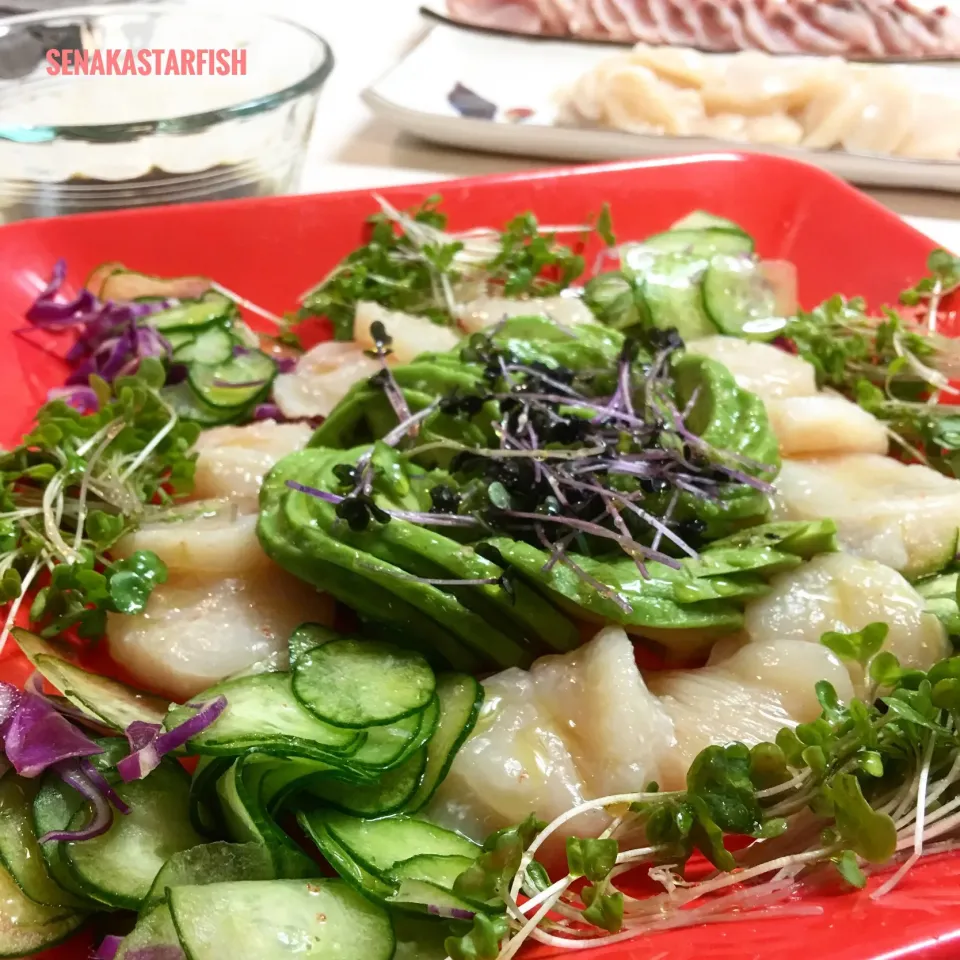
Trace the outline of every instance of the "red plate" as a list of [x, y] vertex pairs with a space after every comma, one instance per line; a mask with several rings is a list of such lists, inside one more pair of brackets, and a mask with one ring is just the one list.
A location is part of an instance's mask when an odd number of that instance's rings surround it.
[[[923, 273], [932, 243], [882, 207], [830, 175], [796, 161], [760, 155], [710, 155], [389, 188], [381, 193], [399, 208], [441, 192], [453, 227], [499, 226], [515, 214], [532, 209], [545, 224], [581, 223], [608, 201], [621, 238], [643, 237], [698, 207], [735, 220], [754, 236], [762, 256], [791, 260], [799, 269], [800, 300], [807, 307], [836, 293], [866, 296], [871, 303], [891, 302]], [[340, 258], [360, 243], [363, 218], [377, 208], [367, 191], [179, 206], [20, 223], [0, 229], [0, 398], [0, 441], [14, 443], [51, 386], [63, 380], [61, 363], [12, 334], [59, 256], [67, 259], [71, 281], [79, 285], [96, 264], [118, 258], [131, 268], [160, 275], [205, 274], [262, 306], [282, 314]], [[840, 960], [892, 960], [903, 957], [943, 960], [960, 956], [960, 856], [947, 856], [918, 865], [895, 891], [874, 904], [867, 891], [803, 900], [823, 909], [819, 915], [722, 924], [689, 929], [579, 954], [586, 960], [802, 960], [817, 955]], [[76, 941], [46, 959], [86, 960], [89, 941]], [[0, 676], [21, 679], [22, 666], [9, 651], [0, 663]], [[555, 956], [554, 952], [536, 950], [529, 957]]]

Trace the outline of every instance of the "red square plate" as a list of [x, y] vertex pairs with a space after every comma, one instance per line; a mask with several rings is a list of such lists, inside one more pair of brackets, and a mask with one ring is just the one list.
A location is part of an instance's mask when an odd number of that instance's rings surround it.
[[[796, 161], [769, 156], [724, 154], [548, 171], [385, 189], [381, 194], [400, 208], [440, 192], [454, 228], [501, 224], [520, 211], [533, 210], [544, 223], [579, 223], [609, 202], [620, 237], [639, 237], [662, 229], [696, 207], [739, 221], [755, 238], [764, 257], [788, 259], [798, 266], [801, 302], [807, 307], [836, 293], [865, 296], [874, 304], [889, 302], [922, 274], [933, 243], [889, 212], [832, 176]], [[25, 222], [0, 229], [0, 393], [0, 441], [15, 442], [49, 387], [63, 380], [61, 363], [12, 334], [59, 256], [67, 259], [71, 281], [79, 285], [96, 264], [118, 258], [134, 269], [161, 275], [204, 274], [278, 314], [295, 306], [296, 297], [360, 242], [363, 218], [377, 208], [369, 191], [237, 201]], [[585, 960], [798, 960], [817, 955], [838, 960], [892, 960], [903, 957], [943, 960], [960, 956], [960, 855], [946, 856], [918, 865], [895, 891], [875, 903], [866, 891], [804, 900], [822, 911], [814, 915], [698, 927], [581, 954]], [[89, 941], [78, 940], [55, 953], [58, 960], [86, 960]], [[22, 677], [22, 667], [9, 649], [0, 663], [0, 677]], [[530, 957], [552, 956], [537, 950]]]

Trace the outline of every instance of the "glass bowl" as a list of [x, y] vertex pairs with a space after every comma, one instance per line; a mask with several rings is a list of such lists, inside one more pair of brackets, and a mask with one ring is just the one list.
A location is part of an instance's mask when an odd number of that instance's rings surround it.
[[128, 207], [279, 194], [296, 189], [320, 90], [334, 63], [328, 44], [316, 34], [282, 18], [205, 5], [149, 2], [79, 6], [0, 19], [0, 222]]

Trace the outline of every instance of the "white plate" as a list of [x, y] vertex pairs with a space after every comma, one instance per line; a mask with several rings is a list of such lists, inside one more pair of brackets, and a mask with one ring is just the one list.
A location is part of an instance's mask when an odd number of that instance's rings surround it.
[[[818, 165], [856, 184], [960, 192], [960, 162], [932, 162], [832, 151], [759, 147], [708, 138], [683, 138], [555, 126], [556, 107], [553, 101], [556, 91], [612, 53], [609, 45], [533, 40], [484, 34], [437, 23], [428, 29], [420, 43], [362, 94], [364, 101], [379, 116], [426, 140], [473, 150], [575, 161], [597, 161], [730, 150], [783, 154]], [[499, 107], [493, 120], [463, 117], [449, 104], [448, 95], [458, 82]], [[906, 67], [922, 85], [943, 90], [960, 90], [960, 66], [919, 65]], [[534, 114], [520, 123], [507, 120], [507, 110], [529, 108]]]

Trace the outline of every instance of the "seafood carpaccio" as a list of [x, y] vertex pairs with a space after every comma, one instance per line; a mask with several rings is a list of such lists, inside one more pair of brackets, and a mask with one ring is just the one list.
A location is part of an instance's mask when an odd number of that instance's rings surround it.
[[753, 49], [780, 54], [835, 54], [862, 60], [911, 60], [960, 57], [960, 16], [947, 6], [922, 6], [903, 0], [446, 0], [450, 17], [472, 25], [532, 35], [668, 45], [686, 45], [714, 53]]

